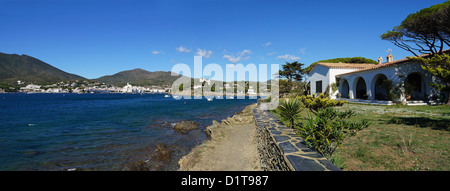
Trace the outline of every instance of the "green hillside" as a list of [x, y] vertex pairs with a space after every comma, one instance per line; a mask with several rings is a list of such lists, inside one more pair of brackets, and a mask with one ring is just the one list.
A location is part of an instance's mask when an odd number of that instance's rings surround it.
[[119, 86], [123, 86], [129, 83], [133, 85], [144, 86], [156, 85], [159, 86], [166, 85], [170, 86], [176, 80], [181, 76], [171, 76], [171, 72], [166, 72], [162, 71], [150, 72], [142, 69], [136, 68], [138, 69], [129, 70], [120, 72], [113, 75], [109, 75], [98, 78], [93, 80], [100, 82], [105, 82], [103, 83]]
[[0, 53], [0, 83], [9, 84], [15, 84], [18, 80], [25, 81], [28, 85], [29, 83], [38, 84], [50, 84], [62, 81], [75, 80], [84, 80], [85, 78], [77, 75], [68, 73], [63, 71], [48, 64], [38, 59], [25, 55], [10, 54]]

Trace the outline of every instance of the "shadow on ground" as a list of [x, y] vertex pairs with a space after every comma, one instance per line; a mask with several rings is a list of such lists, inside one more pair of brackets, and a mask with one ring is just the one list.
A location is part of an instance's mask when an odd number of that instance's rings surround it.
[[436, 119], [424, 117], [393, 117], [385, 122], [388, 124], [401, 124], [417, 126], [423, 128], [431, 128], [435, 130], [442, 130], [449, 131], [450, 123], [450, 119]]

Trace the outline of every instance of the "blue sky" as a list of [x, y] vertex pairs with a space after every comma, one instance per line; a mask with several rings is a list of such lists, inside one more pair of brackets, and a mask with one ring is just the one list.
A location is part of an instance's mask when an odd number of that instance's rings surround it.
[[374, 60], [381, 56], [386, 57], [386, 49], [391, 49], [395, 59], [403, 58], [412, 54], [396, 47], [391, 43], [380, 39], [380, 35], [398, 25], [409, 14], [446, 1], [442, 0], [346, 1], [290, 1], [276, 0], [272, 1], [256, 0], [187, 0], [183, 1], [171, 0], [141, 1], [126, 0], [120, 1], [96, 0], [0, 0], [0, 52], [31, 55], [67, 72], [80, 75], [87, 78], [94, 78], [136, 68], [140, 68], [150, 71], [171, 71], [173, 64], [182, 63], [193, 66], [195, 55], [203, 55], [203, 65], [214, 63], [221, 65], [237, 63], [248, 64], [283, 64], [287, 61], [297, 60], [307, 65], [319, 60], [341, 57], [363, 56]]

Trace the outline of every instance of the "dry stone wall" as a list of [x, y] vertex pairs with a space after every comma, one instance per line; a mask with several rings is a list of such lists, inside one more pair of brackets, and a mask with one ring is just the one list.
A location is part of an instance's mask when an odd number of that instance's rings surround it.
[[269, 111], [261, 110], [258, 104], [253, 111], [257, 127], [257, 132], [258, 148], [262, 169], [269, 171], [342, 171], [319, 153], [308, 146], [301, 137], [297, 136], [293, 130], [287, 127], [272, 115]]

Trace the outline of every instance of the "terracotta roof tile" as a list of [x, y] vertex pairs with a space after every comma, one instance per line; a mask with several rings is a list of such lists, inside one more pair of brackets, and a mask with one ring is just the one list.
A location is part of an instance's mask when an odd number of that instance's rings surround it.
[[376, 64], [372, 64], [356, 63], [325, 63], [319, 62], [318, 65], [321, 65], [329, 67], [338, 68], [361, 68], [363, 69], [372, 67]]
[[[350, 74], [355, 73], [372, 70], [385, 67], [393, 66], [404, 63], [410, 60], [408, 58], [404, 58], [402, 59], [396, 60], [388, 63], [384, 63], [375, 65], [371, 65], [371, 67], [363, 68], [363, 69], [350, 72], [337, 75], [335, 76], [338, 76]], [[431, 54], [421, 54], [423, 55], [419, 55], [419, 57], [426, 57], [430, 55]], [[447, 49], [442, 52], [446, 53], [450, 52], [450, 49]]]

